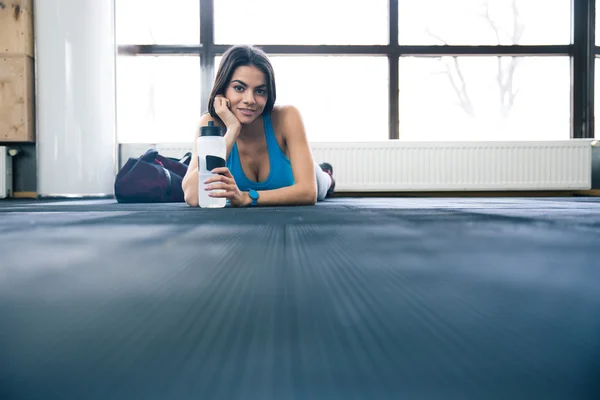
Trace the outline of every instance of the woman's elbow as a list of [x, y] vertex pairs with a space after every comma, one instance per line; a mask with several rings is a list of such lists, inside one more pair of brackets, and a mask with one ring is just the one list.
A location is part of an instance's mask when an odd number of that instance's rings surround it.
[[315, 205], [317, 202], [317, 188], [315, 187], [310, 187], [303, 191], [302, 201], [301, 205]]
[[187, 204], [192, 207], [198, 207], [199, 204], [198, 199], [197, 193], [191, 193], [191, 190], [186, 190], [188, 191], [184, 191], [184, 199]]
[[183, 178], [182, 183], [182, 188], [184, 195], [184, 201], [189, 205], [196, 208], [199, 204], [198, 197], [198, 187], [197, 170], [193, 170], [191, 174], [189, 173]]
[[199, 204], [198, 198], [197, 189], [192, 187], [188, 184], [189, 185], [182, 185], [183, 190], [184, 194], [184, 200], [189, 206], [193, 207], [197, 207]]

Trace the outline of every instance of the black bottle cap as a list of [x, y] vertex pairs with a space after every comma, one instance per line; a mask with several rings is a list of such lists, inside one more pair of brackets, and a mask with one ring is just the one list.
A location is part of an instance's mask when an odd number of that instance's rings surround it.
[[209, 121], [207, 126], [202, 126], [200, 129], [200, 135], [201, 137], [212, 136], [223, 136], [223, 130], [220, 126], [215, 126], [213, 121]]

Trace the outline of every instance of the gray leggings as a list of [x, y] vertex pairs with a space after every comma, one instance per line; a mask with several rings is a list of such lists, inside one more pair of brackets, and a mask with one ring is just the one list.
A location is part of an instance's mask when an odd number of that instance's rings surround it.
[[331, 185], [331, 178], [328, 173], [324, 172], [319, 165], [315, 162], [314, 164], [316, 181], [317, 185], [317, 200], [320, 201], [324, 200], [329, 189]]

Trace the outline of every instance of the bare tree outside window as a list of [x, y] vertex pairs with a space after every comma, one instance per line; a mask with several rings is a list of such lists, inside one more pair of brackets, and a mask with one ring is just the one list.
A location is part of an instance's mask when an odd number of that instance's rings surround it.
[[[485, 21], [487, 26], [493, 33], [498, 45], [519, 45], [526, 28], [520, 14], [517, 0], [511, 0], [511, 19], [503, 24], [499, 22], [497, 17], [493, 14], [490, 0], [483, 0], [476, 11], [479, 17]], [[522, 59], [515, 57], [497, 57], [496, 74], [495, 78], [499, 89], [498, 108], [498, 116], [501, 121], [505, 121], [509, 116], [519, 92], [515, 85], [514, 76], [519, 64]], [[456, 96], [456, 101], [468, 117], [478, 118], [473, 102], [469, 86], [464, 74], [460, 58], [456, 56], [437, 57], [440, 62], [441, 69], [436, 73], [446, 75]], [[432, 28], [427, 28], [427, 33], [435, 40], [444, 46], [450, 44]]]

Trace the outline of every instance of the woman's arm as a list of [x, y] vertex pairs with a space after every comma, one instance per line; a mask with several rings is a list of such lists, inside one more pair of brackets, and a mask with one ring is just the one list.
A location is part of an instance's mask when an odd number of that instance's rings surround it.
[[306, 134], [304, 125], [299, 111], [293, 106], [280, 107], [279, 126], [281, 127], [284, 139], [287, 144], [289, 156], [295, 181], [294, 185], [278, 189], [263, 191], [259, 191], [258, 205], [271, 205], [314, 205], [317, 201], [317, 187], [315, 177], [314, 164]]

